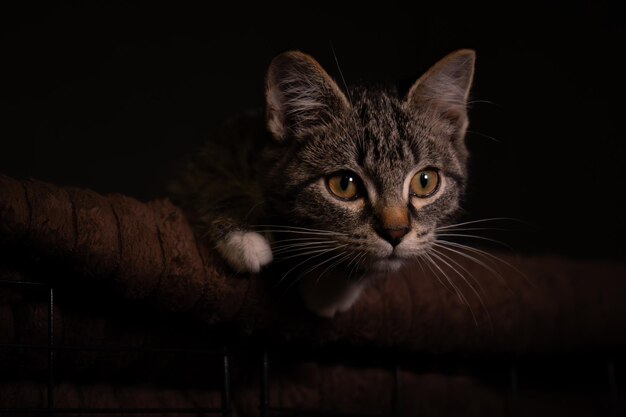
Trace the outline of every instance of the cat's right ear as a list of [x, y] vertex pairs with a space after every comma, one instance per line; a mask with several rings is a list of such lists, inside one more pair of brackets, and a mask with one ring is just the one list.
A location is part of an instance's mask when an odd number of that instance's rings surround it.
[[313, 58], [308, 55], [298, 51], [289, 51], [279, 55], [272, 60], [267, 73], [265, 90], [266, 102], [266, 115], [267, 127], [275, 139], [281, 141], [289, 137], [298, 138], [304, 136], [306, 132], [317, 125], [328, 123], [339, 113], [344, 111], [349, 107], [349, 103], [345, 96], [335, 82]]
[[467, 101], [472, 82], [476, 57], [475, 51], [468, 49], [462, 49], [448, 55], [439, 61], [424, 74], [418, 80], [411, 88], [407, 95], [406, 101], [410, 108], [417, 110], [431, 109], [437, 112], [439, 116], [449, 121], [456, 129], [456, 137], [463, 137], [468, 126], [467, 107]]

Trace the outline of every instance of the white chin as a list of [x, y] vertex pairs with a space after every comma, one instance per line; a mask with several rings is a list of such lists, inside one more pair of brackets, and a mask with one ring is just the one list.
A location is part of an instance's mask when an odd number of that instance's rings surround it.
[[404, 260], [395, 258], [397, 259], [381, 259], [376, 261], [371, 264], [370, 270], [373, 272], [386, 273], [390, 272], [394, 272], [401, 268], [405, 264]]

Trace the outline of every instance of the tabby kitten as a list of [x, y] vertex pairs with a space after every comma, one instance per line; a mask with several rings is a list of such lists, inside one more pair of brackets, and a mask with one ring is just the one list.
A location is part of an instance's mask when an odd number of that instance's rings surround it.
[[354, 86], [343, 91], [314, 59], [302, 52], [286, 52], [272, 59], [266, 78], [266, 106], [265, 127], [251, 116], [233, 120], [212, 136], [206, 147], [199, 152], [171, 188], [173, 198], [185, 208], [207, 240], [235, 271], [256, 273], [274, 260], [280, 278], [298, 284], [305, 305], [320, 316], [329, 317], [349, 309], [372, 278], [394, 271], [427, 251], [435, 240], [435, 228], [448, 221], [458, 208], [467, 178], [467, 153], [464, 137], [468, 123], [466, 107], [474, 70], [475, 54], [472, 50], [459, 50], [445, 57], [419, 78], [402, 99], [392, 88]]

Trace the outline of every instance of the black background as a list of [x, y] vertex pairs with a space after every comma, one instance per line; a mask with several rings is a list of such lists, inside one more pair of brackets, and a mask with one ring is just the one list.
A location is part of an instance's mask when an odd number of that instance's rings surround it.
[[22, 179], [32, 177], [62, 185], [87, 187], [103, 193], [126, 193], [145, 200], [162, 196], [162, 185], [171, 175], [176, 162], [204, 140], [209, 129], [231, 114], [263, 105], [263, 76], [272, 56], [287, 49], [299, 49], [312, 55], [338, 80], [331, 42], [346, 80], [364, 79], [393, 81], [405, 89], [428, 67], [449, 52], [462, 47], [476, 48], [478, 57], [468, 144], [472, 153], [472, 177], [464, 218], [512, 217], [528, 223], [499, 222], [514, 230], [499, 237], [521, 252], [556, 253], [572, 257], [624, 259], [626, 152], [624, 129], [626, 83], [623, 63], [625, 27], [617, 6], [600, 2], [577, 2], [515, 5], [507, 2], [487, 7], [468, 2], [462, 7], [449, 2], [388, 3], [344, 5], [318, 2], [303, 3], [223, 4], [206, 2], [203, 7], [182, 6], [179, 2], [160, 7], [153, 3], [49, 3], [0, 9], [0, 172]]

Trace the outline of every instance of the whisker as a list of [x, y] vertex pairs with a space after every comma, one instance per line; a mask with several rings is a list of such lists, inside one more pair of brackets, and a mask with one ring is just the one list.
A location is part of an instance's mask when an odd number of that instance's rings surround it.
[[466, 104], [470, 105], [475, 104], [488, 104], [496, 106], [500, 106], [501, 105], [497, 103], [492, 101], [486, 100], [471, 100]]
[[354, 265], [352, 267], [348, 275], [348, 279], [351, 279], [353, 274], [357, 271], [358, 271], [360, 267], [367, 257], [367, 254], [364, 252], [361, 253], [356, 255], [354, 259], [355, 259]]
[[[432, 248], [433, 253], [432, 254], [456, 273], [468, 286], [475, 295], [479, 301], [483, 309], [486, 313], [489, 322], [491, 327], [493, 328], [493, 323], [490, 312], [485, 303], [483, 297], [484, 293], [484, 289], [480, 283], [464, 267], [454, 260], [448, 256]], [[478, 289], [456, 268], [450, 263], [446, 259], [462, 268], [466, 272], [471, 275], [474, 282], [478, 285]], [[478, 325], [477, 321], [475, 325]]]
[[340, 258], [332, 264], [326, 267], [326, 269], [318, 276], [317, 281], [318, 283], [321, 278], [322, 278], [324, 274], [341, 263], [348, 259], [349, 259], [352, 254], [352, 252], [348, 253], [345, 253], [343, 257]]
[[477, 239], [481, 240], [488, 241], [501, 245], [511, 250], [513, 250], [513, 248], [509, 245], [505, 243], [495, 239], [479, 236], [469, 234], [455, 233], [439, 233], [441, 234], [437, 234], [437, 236], [450, 237], [461, 237], [466, 238]]
[[310, 257], [299, 263], [286, 272], [278, 281], [275, 285], [279, 285], [288, 275], [290, 273], [294, 270], [300, 266], [313, 259], [323, 255], [334, 250], [335, 250], [335, 248], [331, 248], [331, 249], [326, 250], [319, 253], [314, 256]]
[[248, 219], [255, 209], [264, 204], [265, 204], [266, 200], [262, 200], [253, 205], [244, 217], [244, 221], [246, 221], [246, 223]]
[[466, 245], [456, 242], [447, 241], [447, 240], [440, 239], [436, 242], [438, 242], [451, 246], [470, 251], [486, 258], [492, 261], [492, 262], [497, 261], [507, 266], [512, 269], [525, 279], [527, 283], [534, 286], [535, 285], [523, 272], [513, 265], [497, 256], [483, 250]]
[[441, 240], [433, 243], [433, 244], [438, 247], [457, 254], [463, 257], [472, 261], [481, 266], [496, 276], [500, 281], [504, 283], [507, 288], [512, 291], [510, 287], [504, 278], [500, 273], [490, 266], [481, 260], [475, 257], [456, 249], [450, 248], [445, 244], [439, 242], [448, 242]]
[[[435, 256], [435, 253], [429, 252], [431, 253], [425, 254], [426, 257], [439, 272], [443, 274], [447, 282], [451, 285], [454, 290], [453, 293], [457, 295], [461, 301], [463, 301], [469, 308], [470, 306], [461, 290], [460, 289], [438, 264], [434, 261], [431, 255]], [[441, 260], [438, 256], [437, 259]]]
[[[476, 279], [474, 275], [467, 268], [452, 257], [442, 252], [437, 250], [433, 247], [432, 249], [433, 251], [446, 259], [451, 262], [468, 275], [478, 286], [482, 294], [485, 295], [484, 288], [480, 282], [480, 281]], [[444, 246], [440, 245], [434, 245], [437, 247], [443, 249], [448, 249]]]
[[340, 75], [350, 104], [352, 104], [352, 99], [348, 86], [344, 77], [344, 75], [339, 64], [338, 58], [335, 51], [332, 41], [330, 41], [330, 45], [335, 62]]
[[291, 259], [297, 257], [309, 255], [319, 253], [321, 250], [324, 253], [334, 250], [340, 249], [341, 248], [347, 246], [347, 244], [343, 244], [345, 245], [334, 246], [325, 251], [322, 249], [312, 250], [285, 257], [281, 257], [280, 259], [281, 261]]
[[491, 136], [484, 134], [480, 132], [470, 130], [466, 130], [468, 134], [472, 134], [483, 137], [487, 139], [491, 140], [498, 143], [502, 143], [502, 141]]
[[[432, 273], [433, 275], [442, 286], [444, 288], [449, 292], [452, 294], [456, 294], [455, 293], [454, 289], [452, 289], [443, 281], [432, 267], [431, 264], [433, 262], [432, 259], [427, 258], [427, 253], [426, 255], [425, 253], [418, 256], [417, 259], [423, 258], [426, 262], [426, 265]], [[423, 271], [425, 272], [422, 266], [420, 262], [420, 266], [421, 266]]]
[[265, 227], [270, 228], [284, 230], [294, 230], [312, 232], [318, 232], [332, 234], [336, 235], [337, 234], [346, 235], [346, 233], [338, 232], [330, 230], [318, 229], [302, 227], [286, 225], [270, 224], [258, 224], [251, 227], [257, 228], [261, 228]]
[[334, 244], [331, 242], [322, 244], [316, 243], [311, 243], [304, 246], [292, 246], [292, 245], [280, 248], [272, 251], [273, 255], [281, 255], [287, 253], [299, 251], [318, 249], [329, 248], [329, 246]]
[[461, 227], [457, 228], [458, 227], [447, 227], [445, 228], [435, 228], [435, 231], [441, 230], [453, 232], [464, 231], [512, 231], [512, 229], [497, 228], [477, 227], [469, 227], [465, 228]]
[[256, 232], [263, 233], [274, 233], [279, 234], [288, 233], [302, 235], [309, 235], [316, 236], [314, 235], [325, 236], [346, 236], [347, 234], [336, 232], [322, 232], [291, 230], [266, 229], [261, 229]]
[[469, 221], [443, 226], [437, 227], [436, 230], [441, 230], [451, 228], [457, 226], [462, 226], [466, 225], [486, 222], [495, 221], [510, 221], [519, 222], [524, 224], [528, 224], [521, 220], [515, 218], [507, 217], [496, 217], [494, 218], [490, 218], [480, 219]]
[[447, 282], [454, 288], [454, 292], [461, 301], [463, 303], [467, 306], [473, 318], [475, 325], [478, 326], [478, 322], [469, 302], [458, 286], [454, 283], [441, 267], [430, 257], [430, 254], [424, 254], [426, 257], [432, 264], [435, 267], [443, 274]]
[[[451, 293], [455, 294], [461, 301], [469, 307], [469, 305], [460, 290], [443, 270], [437, 264], [430, 255], [429, 253], [424, 253], [423, 257], [442, 274], [446, 281], [453, 289]], [[434, 269], [433, 272], [437, 272]]]
[[353, 266], [358, 258], [364, 254], [363, 252], [358, 252], [357, 250], [353, 249], [351, 252], [352, 257], [344, 269], [348, 271], [349, 271], [348, 278], [349, 279], [351, 278], [352, 270], [351, 265]]
[[421, 255], [419, 255], [414, 257], [416, 260], [421, 270], [425, 275], [426, 273], [426, 272], [421, 262]]
[[[319, 267], [339, 257], [345, 256], [345, 253], [339, 253], [339, 254], [318, 263], [304, 272], [298, 275], [298, 277], [288, 286], [291, 287], [301, 280], [302, 278], [310, 273]], [[319, 276], [316, 281], [316, 283], [319, 282]]]
[[271, 244], [275, 244], [287, 242], [297, 242], [316, 241], [322, 242], [325, 241], [330, 241], [328, 240], [321, 240], [325, 238], [319, 237], [304, 237], [300, 238], [296, 238], [282, 239], [274, 240]]

